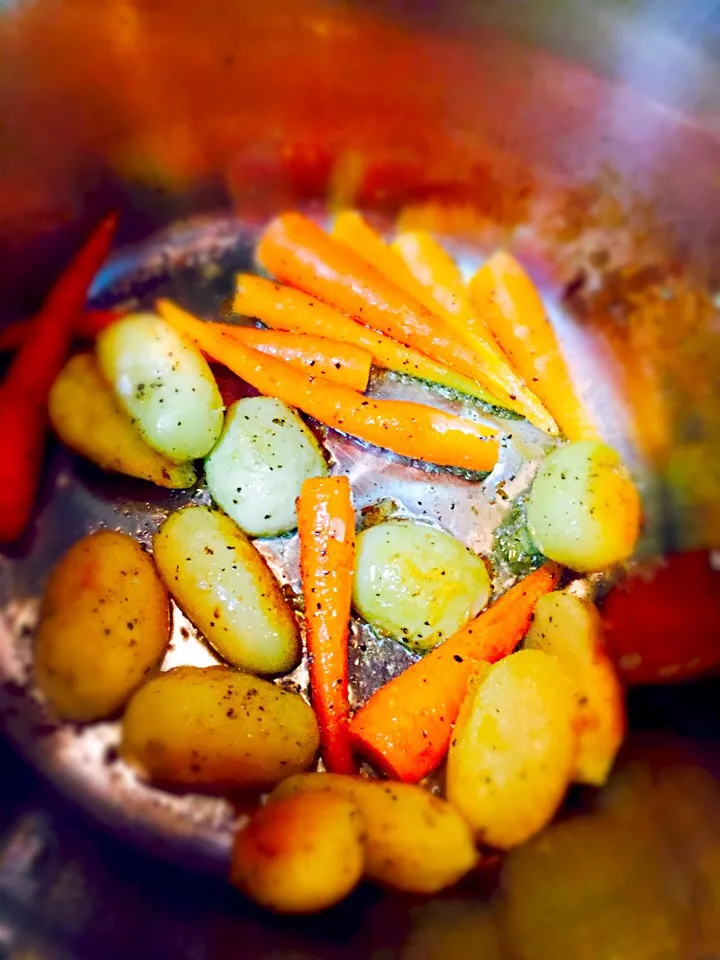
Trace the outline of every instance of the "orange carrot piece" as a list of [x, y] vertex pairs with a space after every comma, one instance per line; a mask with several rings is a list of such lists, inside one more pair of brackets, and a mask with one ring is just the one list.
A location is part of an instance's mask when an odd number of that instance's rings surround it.
[[543, 406], [513, 369], [491, 333], [475, 316], [459, 270], [452, 259], [435, 239], [423, 231], [409, 232], [398, 237], [391, 247], [355, 210], [338, 214], [334, 222], [332, 235], [352, 249], [367, 262], [379, 270], [428, 309], [442, 318], [453, 331], [457, 338], [472, 350], [481, 363], [492, 386], [509, 405], [523, 414], [540, 428], [550, 433], [557, 433], [557, 427]]
[[53, 287], [34, 323], [33, 334], [15, 354], [6, 377], [0, 388], [0, 434], [3, 444], [3, 482], [0, 488], [0, 542], [12, 542], [20, 536], [29, 521], [38, 486], [44, 449], [47, 423], [46, 396], [64, 361], [71, 341], [74, 324], [83, 309], [88, 288], [95, 274], [107, 255], [116, 226], [116, 215], [111, 215], [100, 223]]
[[322, 756], [328, 772], [351, 774], [356, 772], [349, 740], [348, 657], [348, 641], [355, 554], [355, 519], [349, 482], [346, 476], [306, 479], [297, 502], [298, 528], [300, 547], [300, 566], [305, 607], [306, 640], [308, 649], [311, 699], [320, 727]]
[[369, 352], [354, 345], [340, 343], [329, 338], [300, 333], [272, 331], [227, 324], [221, 326], [228, 334], [264, 354], [278, 358], [304, 371], [361, 392], [367, 388], [372, 358]]
[[405, 782], [414, 783], [432, 771], [446, 755], [452, 731], [470, 680], [480, 662], [494, 662], [511, 653], [526, 633], [537, 598], [555, 588], [559, 575], [559, 568], [552, 564], [546, 564], [512, 588], [487, 610], [468, 623], [454, 635], [377, 691], [355, 715], [350, 724], [352, 746], [381, 771]]
[[572, 440], [597, 438], [597, 431], [577, 393], [554, 331], [533, 282], [516, 259], [503, 249], [495, 253], [476, 273], [470, 281], [469, 291], [473, 304], [494, 334], [515, 367], [548, 408], [564, 434]]
[[264, 356], [219, 329], [218, 325], [200, 321], [168, 300], [158, 300], [156, 309], [166, 321], [197, 344], [211, 359], [222, 363], [260, 392], [296, 407], [331, 427], [408, 457], [480, 471], [492, 470], [498, 455], [497, 430], [424, 405], [402, 401], [372, 399], [346, 387], [310, 376], [273, 357]]
[[[120, 317], [121, 312], [113, 310], [88, 310], [79, 315], [73, 331], [73, 336], [78, 339], [94, 339], [100, 331], [104, 329]], [[0, 332], [0, 353], [15, 351], [28, 339], [33, 335], [36, 321], [32, 319], [13, 323], [3, 328]]]
[[256, 253], [259, 263], [278, 279], [321, 299], [364, 324], [424, 353], [439, 362], [481, 383], [498, 396], [507, 407], [521, 413], [516, 397], [507, 393], [503, 383], [439, 315], [434, 313], [347, 246], [329, 236], [312, 221], [298, 213], [286, 213], [274, 219], [262, 235]]
[[233, 308], [237, 314], [258, 319], [275, 329], [328, 337], [346, 344], [355, 344], [370, 353], [376, 366], [445, 386], [499, 407], [504, 404], [476, 382], [437, 363], [423, 354], [353, 320], [333, 307], [293, 287], [282, 285], [252, 274], [239, 274]]

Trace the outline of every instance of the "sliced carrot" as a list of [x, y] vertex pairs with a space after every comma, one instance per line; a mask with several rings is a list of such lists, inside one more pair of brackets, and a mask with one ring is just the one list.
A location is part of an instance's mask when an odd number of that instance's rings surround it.
[[481, 383], [502, 399], [504, 406], [522, 413], [516, 396], [508, 394], [502, 381], [437, 313], [432, 312], [346, 245], [330, 237], [312, 221], [298, 213], [286, 213], [274, 219], [262, 234], [256, 253], [259, 263], [278, 279], [321, 299], [364, 324], [424, 353], [439, 362]]
[[361, 214], [353, 210], [347, 210], [338, 214], [333, 221], [331, 236], [347, 246], [403, 289], [423, 303], [426, 293], [422, 285], [418, 283], [397, 252], [372, 228]]
[[271, 331], [223, 323], [222, 329], [231, 336], [264, 354], [278, 358], [306, 372], [362, 392], [367, 388], [372, 358], [369, 352], [353, 345], [343, 343], [323, 337], [301, 333]]
[[261, 392], [300, 409], [331, 427], [408, 457], [479, 471], [491, 470], [498, 457], [497, 430], [424, 405], [402, 401], [372, 399], [346, 387], [308, 375], [275, 358], [263, 355], [224, 332], [217, 325], [200, 321], [168, 300], [158, 300], [156, 309], [164, 319], [195, 342], [211, 359], [222, 363]]
[[469, 291], [472, 302], [507, 354], [514, 366], [544, 403], [565, 435], [572, 440], [597, 438], [597, 431], [576, 390], [553, 328], [547, 316], [541, 299], [531, 279], [515, 258], [503, 249], [495, 253], [476, 273], [470, 281]]
[[11, 542], [19, 537], [29, 521], [39, 482], [47, 425], [47, 398], [51, 385], [60, 371], [69, 348], [74, 325], [84, 307], [87, 291], [95, 274], [107, 255], [115, 229], [116, 218], [113, 214], [100, 223], [53, 287], [42, 309], [34, 321], [32, 335], [15, 354], [6, 377], [0, 388], [0, 435], [3, 444], [2, 481], [0, 488], [0, 542]]
[[303, 484], [297, 506], [301, 577], [305, 604], [306, 639], [309, 656], [310, 687], [312, 704], [320, 726], [322, 755], [327, 770], [334, 773], [355, 773], [355, 768], [349, 742], [348, 641], [355, 554], [355, 519], [349, 482], [346, 476], [308, 479]]
[[233, 308], [237, 314], [258, 319], [275, 329], [328, 337], [346, 344], [354, 344], [369, 352], [376, 366], [444, 386], [502, 408], [502, 402], [476, 382], [435, 362], [423, 354], [353, 320], [333, 307], [295, 288], [277, 283], [252, 274], [239, 274]]
[[537, 599], [555, 587], [560, 571], [554, 564], [547, 564], [513, 587], [488, 609], [427, 655], [378, 690], [351, 720], [350, 730], [353, 747], [381, 771], [405, 782], [415, 783], [433, 770], [445, 756], [450, 742], [452, 727], [456, 720], [470, 680], [480, 663], [497, 661], [513, 651], [526, 632]]
[[543, 406], [513, 369], [490, 331], [478, 320], [472, 307], [460, 272], [453, 260], [433, 237], [424, 231], [414, 231], [400, 235], [391, 246], [354, 210], [338, 214], [334, 222], [332, 235], [352, 249], [427, 308], [441, 317], [454, 332], [460, 342], [464, 343], [473, 351], [492, 381], [494, 390], [533, 423], [550, 433], [557, 433], [557, 427]]
[[[121, 312], [113, 310], [88, 310], [80, 314], [74, 326], [73, 335], [79, 339], [94, 339], [99, 332], [119, 318]], [[36, 321], [32, 319], [13, 323], [3, 328], [0, 332], [0, 353], [14, 351], [33, 335]]]

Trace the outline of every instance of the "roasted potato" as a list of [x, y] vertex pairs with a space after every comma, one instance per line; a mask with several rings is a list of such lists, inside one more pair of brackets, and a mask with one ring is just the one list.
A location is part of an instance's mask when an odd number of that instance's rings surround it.
[[272, 786], [285, 777], [306, 769], [313, 761], [319, 742], [318, 725], [313, 711], [300, 695], [283, 689], [267, 681], [220, 666], [204, 668], [184, 666], [160, 674], [138, 690], [127, 707], [122, 726], [121, 755], [143, 778], [160, 783], [220, 792]]
[[605, 444], [594, 441], [581, 441], [558, 448], [546, 458], [533, 483], [527, 507], [528, 526], [532, 539], [545, 556], [580, 572], [596, 571], [625, 560], [632, 554], [639, 534], [641, 513], [639, 495], [618, 454]]
[[572, 775], [577, 745], [576, 732], [577, 700], [571, 679], [557, 660], [538, 650], [525, 650], [511, 655], [491, 666], [471, 689], [461, 710], [453, 735], [447, 761], [446, 794], [450, 803], [460, 812], [482, 842], [503, 849], [522, 843], [549, 822], [562, 800]]
[[69, 360], [54, 383], [49, 396], [48, 407], [51, 424], [62, 442], [103, 469], [147, 480], [161, 487], [174, 488], [189, 488], [196, 482], [196, 473], [191, 463], [178, 465], [148, 445], [137, 428], [119, 404], [110, 388], [101, 375], [94, 354], [81, 352]]
[[295, 503], [305, 479], [327, 475], [328, 469], [318, 442], [296, 412], [281, 401], [268, 397], [253, 397], [239, 400], [228, 411], [222, 437], [206, 460], [205, 466], [207, 483], [214, 500], [243, 530], [253, 537], [266, 537], [279, 535], [298, 527]]
[[300, 631], [294, 614], [285, 598], [278, 582], [257, 549], [232, 520], [218, 511], [202, 506], [188, 506], [170, 515], [155, 535], [153, 545], [156, 564], [173, 597], [214, 648], [231, 664], [252, 673], [275, 674], [287, 672], [298, 662], [301, 650]]
[[317, 793], [299, 793], [288, 796], [262, 808], [237, 835], [232, 855], [231, 882], [261, 905], [282, 913], [309, 913], [325, 909], [342, 899], [356, 886], [362, 876], [364, 860], [364, 826], [358, 807], [350, 800], [338, 793], [321, 791]]
[[35, 681], [56, 714], [63, 719], [79, 722], [88, 722], [109, 717], [122, 707], [136, 689], [160, 663], [169, 640], [170, 616], [168, 597], [150, 557], [135, 540], [125, 534], [105, 530], [85, 537], [73, 545], [53, 570], [46, 586], [34, 651]]
[[561, 592], [553, 592], [540, 598], [535, 607], [534, 618], [524, 641], [524, 648], [541, 650], [557, 658], [566, 669], [574, 683], [578, 702], [578, 748], [573, 775], [573, 780], [598, 786], [605, 783], [624, 735], [625, 725], [624, 697], [615, 669], [605, 649], [601, 618], [592, 602]]
[[132, 419], [149, 445], [177, 463], [184, 463], [205, 456], [217, 442], [223, 426], [223, 403], [215, 380], [208, 364], [198, 349], [154, 313], [136, 313], [127, 316], [103, 330], [97, 338], [96, 351], [100, 371], [115, 393], [121, 405]]
[[329, 791], [348, 798], [360, 809], [365, 825], [365, 871], [368, 877], [395, 889], [417, 893], [431, 894], [452, 885], [475, 866], [478, 858], [470, 831], [460, 815], [445, 801], [417, 786], [336, 774], [317, 773], [296, 776], [282, 782], [271, 795], [270, 802], [307, 791]]
[[443, 531], [414, 520], [389, 520], [366, 529], [357, 537], [357, 556], [353, 599], [356, 610], [371, 625], [421, 651], [427, 650], [454, 633], [486, 605], [490, 591], [489, 575], [485, 563], [456, 539]]

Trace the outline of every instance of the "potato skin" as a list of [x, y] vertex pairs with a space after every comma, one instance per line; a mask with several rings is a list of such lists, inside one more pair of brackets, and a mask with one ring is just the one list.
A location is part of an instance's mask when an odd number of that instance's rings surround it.
[[245, 532], [254, 537], [271, 537], [297, 528], [296, 500], [306, 478], [327, 476], [328, 468], [317, 440], [294, 409], [273, 398], [261, 396], [240, 399], [227, 411], [223, 434], [205, 462], [206, 480], [213, 499]]
[[260, 809], [237, 835], [232, 855], [231, 882], [262, 906], [283, 913], [311, 913], [328, 908], [349, 894], [361, 879], [364, 861], [363, 835], [364, 829], [360, 812], [354, 803], [337, 793], [319, 792], [292, 795]]
[[299, 695], [285, 690], [267, 681], [220, 666], [204, 668], [185, 666], [167, 671], [152, 679], [135, 693], [126, 710], [122, 725], [121, 756], [145, 778], [161, 784], [183, 786], [214, 792], [231, 792], [239, 789], [269, 787], [286, 777], [305, 769], [313, 762], [319, 743], [318, 725], [312, 709]]
[[476, 865], [478, 858], [470, 830], [462, 818], [451, 805], [418, 786], [337, 774], [311, 773], [292, 777], [282, 782], [271, 795], [270, 802], [302, 792], [329, 791], [350, 799], [360, 809], [365, 825], [365, 874], [380, 883], [402, 891], [430, 894], [452, 885]]
[[420, 651], [426, 651], [445, 638], [453, 634], [484, 607], [490, 595], [489, 575], [484, 561], [448, 533], [418, 521], [402, 519], [379, 523], [361, 532], [357, 539], [357, 559], [352, 602], [356, 609], [370, 624]]
[[177, 463], [184, 463], [205, 456], [218, 440], [222, 429], [224, 413], [222, 399], [208, 363], [193, 343], [183, 337], [154, 313], [142, 312], [127, 315], [103, 330], [96, 340], [96, 355], [101, 373], [111, 386], [121, 405], [137, 425], [148, 444]]
[[556, 659], [538, 650], [522, 650], [492, 665], [471, 688], [456, 723], [447, 760], [446, 791], [449, 802], [460, 812], [482, 842], [505, 850], [522, 843], [548, 823], [561, 803], [572, 774], [577, 746], [575, 727], [577, 708], [575, 689], [566, 671]]
[[99, 720], [115, 714], [161, 661], [169, 641], [170, 617], [168, 597], [150, 557], [133, 538], [123, 533], [104, 530], [85, 537], [73, 545], [52, 571], [46, 587], [34, 652], [35, 681], [60, 719], [81, 722]]
[[625, 732], [625, 708], [622, 687], [604, 644], [602, 620], [593, 603], [562, 592], [552, 592], [540, 598], [535, 606], [534, 617], [524, 641], [524, 648], [541, 650], [557, 658], [566, 669], [575, 686], [578, 703], [578, 745], [573, 780], [602, 787], [608, 777]]
[[153, 546], [156, 564], [173, 597], [214, 648], [232, 665], [252, 673], [275, 674], [287, 672], [297, 664], [301, 651], [301, 636], [295, 616], [271, 570], [253, 544], [231, 519], [218, 511], [202, 506], [188, 506], [172, 514], [163, 524], [154, 537]]
[[101, 374], [95, 358], [92, 353], [80, 353], [69, 360], [54, 383], [49, 396], [48, 407], [51, 424], [62, 442], [103, 469], [139, 478], [170, 489], [183, 489], [193, 486], [197, 478], [193, 464], [177, 465], [148, 445], [135, 425], [121, 407]]
[[625, 560], [632, 554], [639, 534], [641, 515], [639, 495], [617, 452], [599, 441], [581, 441], [558, 448], [549, 455], [539, 470], [532, 487], [527, 506], [528, 527], [533, 541], [545, 556], [580, 572], [597, 571]]

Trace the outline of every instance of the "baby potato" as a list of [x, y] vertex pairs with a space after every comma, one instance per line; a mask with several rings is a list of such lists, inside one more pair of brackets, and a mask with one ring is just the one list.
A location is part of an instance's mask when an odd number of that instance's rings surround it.
[[299, 660], [301, 649], [300, 631], [293, 612], [285, 598], [278, 582], [257, 549], [231, 519], [218, 511], [202, 506], [188, 506], [170, 515], [155, 535], [153, 542], [155, 561], [162, 577], [178, 604], [216, 650], [231, 664], [252, 673], [275, 674], [289, 671]]
[[64, 720], [87, 722], [103, 719], [117, 712], [162, 659], [169, 641], [170, 615], [168, 598], [150, 557], [135, 540], [123, 533], [104, 530], [85, 537], [73, 545], [53, 570], [46, 586], [34, 651], [35, 681], [57, 715]]
[[285, 690], [267, 681], [220, 666], [204, 668], [184, 666], [164, 672], [147, 683], [134, 694], [126, 710], [122, 726], [121, 755], [144, 778], [158, 783], [221, 792], [272, 786], [284, 777], [303, 771], [313, 762], [319, 743], [318, 725], [313, 711], [300, 695]]
[[177, 463], [184, 463], [204, 456], [212, 449], [221, 433], [223, 421], [223, 403], [215, 380], [208, 364], [198, 349], [154, 313], [135, 313], [127, 316], [103, 330], [97, 338], [96, 350], [99, 367], [103, 376], [112, 387], [121, 405], [136, 424], [149, 445]]
[[485, 563], [457, 540], [445, 532], [413, 520], [389, 520], [362, 531], [357, 538], [357, 554], [353, 602], [358, 613], [373, 626], [421, 651], [427, 650], [455, 632], [482, 609], [488, 601], [490, 590], [489, 576]]
[[294, 410], [278, 400], [268, 397], [253, 397], [239, 400], [228, 410], [223, 435], [205, 462], [207, 483], [214, 500], [240, 527], [253, 537], [266, 537], [278, 535], [297, 528], [296, 500], [305, 479], [326, 476], [328, 471], [322, 452], [314, 436]]
[[527, 505], [527, 519], [531, 537], [545, 556], [580, 572], [596, 571], [626, 559], [632, 554], [639, 534], [641, 512], [639, 495], [618, 454], [605, 444], [594, 441], [581, 441], [558, 448], [548, 456], [535, 478]]
[[524, 641], [524, 648], [540, 650], [557, 658], [567, 671], [575, 685], [578, 707], [577, 729], [578, 745], [573, 780], [601, 787], [606, 781], [623, 738], [625, 727], [624, 697], [620, 683], [604, 645], [602, 623], [599, 613], [593, 603], [562, 592], [553, 592], [540, 598], [535, 607], [534, 618]]
[[231, 882], [262, 906], [284, 913], [310, 913], [328, 908], [349, 894], [361, 879], [364, 860], [363, 839], [364, 827], [358, 807], [350, 800], [338, 793], [322, 792], [290, 795], [260, 809], [237, 835], [232, 855]]
[[478, 857], [469, 828], [451, 805], [418, 786], [337, 774], [311, 773], [292, 777], [282, 782], [269, 798], [271, 802], [307, 791], [329, 791], [347, 798], [357, 805], [363, 817], [365, 828], [365, 871], [368, 877], [398, 890], [429, 895], [452, 885], [476, 865]]
[[191, 487], [197, 481], [193, 464], [178, 465], [148, 445], [137, 428], [118, 403], [113, 393], [101, 375], [94, 354], [81, 352], [69, 360], [54, 383], [49, 395], [48, 408], [50, 421], [61, 442], [104, 469], [147, 480], [161, 487], [181, 489]]
[[446, 792], [449, 802], [460, 812], [482, 842], [505, 850], [522, 843], [548, 823], [561, 803], [572, 774], [576, 750], [575, 724], [577, 709], [575, 689], [565, 670], [557, 660], [538, 650], [525, 650], [511, 655], [491, 666], [468, 693], [455, 727], [447, 760]]

